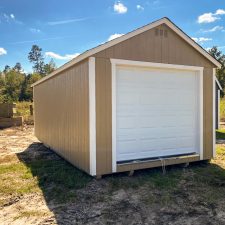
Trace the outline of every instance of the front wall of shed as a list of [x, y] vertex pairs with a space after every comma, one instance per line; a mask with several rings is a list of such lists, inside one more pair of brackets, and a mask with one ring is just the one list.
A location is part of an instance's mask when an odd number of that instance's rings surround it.
[[89, 173], [89, 107], [88, 74], [88, 60], [86, 60], [62, 72], [63, 74], [58, 75], [34, 87], [34, 98], [35, 120], [35, 134], [39, 140], [53, 149], [60, 155], [77, 167]]
[[213, 76], [213, 69], [214, 65], [187, 43], [168, 27], [166, 25], [162, 25], [156, 28], [160, 30], [167, 30], [167, 37], [159, 36], [161, 35], [156, 36], [155, 29], [150, 30], [136, 36], [98, 53], [93, 56], [96, 57], [96, 139], [97, 137], [96, 144], [97, 157], [96, 155], [97, 174], [106, 174], [112, 172], [112, 116], [111, 67], [110, 58], [162, 63], [185, 65], [204, 67], [203, 80], [203, 145], [204, 151], [203, 155], [204, 159], [209, 159], [213, 157], [213, 92], [212, 88]]

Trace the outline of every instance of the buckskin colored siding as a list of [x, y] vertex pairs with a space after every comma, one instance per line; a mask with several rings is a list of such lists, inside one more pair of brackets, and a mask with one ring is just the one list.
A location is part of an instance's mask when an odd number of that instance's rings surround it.
[[[140, 61], [184, 65], [204, 67], [203, 78], [203, 146], [204, 150], [203, 155], [203, 159], [209, 159], [213, 157], [213, 71], [214, 65], [167, 26], [163, 24], [99, 52], [91, 56], [95, 58], [96, 119], [96, 174], [100, 175], [112, 173], [112, 100], [111, 65], [110, 58]], [[33, 87], [34, 89], [35, 125], [35, 134], [43, 143], [49, 146], [74, 165], [90, 174], [89, 129], [89, 88], [88, 59], [81, 62]], [[146, 163], [141, 163], [122, 165], [117, 165], [117, 171], [119, 172], [156, 166], [161, 166], [160, 162], [148, 162]], [[199, 160], [198, 156], [182, 159], [170, 159], [167, 164], [173, 164]]]
[[60, 155], [77, 167], [89, 173], [89, 104], [88, 66], [88, 60], [85, 60], [76, 65], [49, 79], [40, 84], [34, 86], [34, 98], [35, 120], [35, 134], [38, 138], [41, 141], [48, 146], [53, 149]]
[[[213, 83], [213, 67], [215, 67], [212, 63], [181, 38], [173, 31], [168, 26], [164, 24], [155, 28], [133, 37], [114, 46], [95, 54], [96, 60], [96, 128], [97, 144], [96, 148], [97, 154], [97, 174], [104, 174], [112, 172], [112, 119], [112, 108], [111, 77], [111, 67], [110, 58], [152, 62], [185, 65], [204, 67], [203, 80], [203, 130], [204, 128], [203, 137], [204, 159], [209, 159], [213, 157]], [[120, 171], [132, 170], [133, 166], [124, 166], [117, 169]], [[142, 166], [135, 166], [138, 168], [142, 168]]]

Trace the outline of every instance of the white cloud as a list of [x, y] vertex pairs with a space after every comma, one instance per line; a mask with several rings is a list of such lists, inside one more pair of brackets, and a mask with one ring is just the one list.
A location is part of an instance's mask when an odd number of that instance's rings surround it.
[[114, 11], [120, 14], [123, 14], [127, 12], [128, 10], [128, 9], [124, 4], [119, 1], [115, 3], [114, 6]]
[[140, 5], [136, 5], [137, 10], [139, 10], [143, 11], [144, 9], [144, 7]]
[[52, 21], [46, 23], [51, 26], [58, 25], [66, 24], [70, 23], [83, 21], [89, 19], [87, 18], [79, 18], [75, 19], [70, 19], [66, 20]]
[[13, 14], [9, 14], [3, 13], [1, 14], [0, 15], [0, 22], [6, 22], [10, 24], [11, 23], [15, 23], [21, 25], [24, 23], [16, 19], [15, 15]]
[[208, 47], [204, 49], [207, 51], [211, 50], [211, 47]]
[[222, 30], [223, 32], [224, 28], [223, 26], [216, 26], [212, 28], [207, 30], [202, 30], [203, 33], [213, 32], [217, 31], [221, 31]]
[[7, 53], [7, 52], [4, 48], [0, 47], [0, 55], [6, 55]]
[[221, 9], [218, 9], [215, 14], [218, 15], [224, 15], [225, 14], [225, 10]]
[[210, 13], [206, 13], [201, 15], [198, 17], [198, 23], [210, 23], [220, 19], [219, 17], [215, 16], [213, 15], [215, 14]]
[[198, 43], [202, 43], [205, 42], [210, 41], [213, 39], [211, 38], [200, 37], [198, 38], [192, 37], [193, 40]]
[[30, 28], [30, 31], [33, 33], [40, 33], [42, 31], [40, 29], [32, 28]]
[[122, 36], [123, 35], [125, 34], [119, 34], [115, 33], [115, 34], [110, 35], [108, 39], [106, 40], [109, 41], [110, 41], [117, 38]]
[[217, 9], [215, 13], [209, 12], [210, 13], [205, 13], [199, 16], [197, 22], [200, 23], [211, 23], [217, 20], [221, 19], [220, 15], [224, 15], [225, 13], [225, 11], [222, 9]]
[[70, 60], [78, 56], [79, 55], [80, 55], [79, 53], [71, 54], [67, 54], [63, 56], [53, 52], [47, 52], [46, 51], [45, 56], [56, 59], [63, 60]]

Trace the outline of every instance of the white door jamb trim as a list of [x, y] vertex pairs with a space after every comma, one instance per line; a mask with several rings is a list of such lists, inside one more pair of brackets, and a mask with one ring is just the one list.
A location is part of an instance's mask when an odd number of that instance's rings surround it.
[[116, 66], [124, 66], [139, 67], [160, 68], [165, 68], [170, 69], [183, 70], [196, 71], [199, 75], [200, 76], [199, 83], [199, 135], [200, 141], [199, 145], [200, 149], [199, 148], [200, 160], [204, 159], [203, 158], [203, 67], [190, 66], [184, 65], [169, 64], [159, 63], [146, 62], [140, 61], [125, 60], [119, 59], [109, 59], [111, 60], [112, 70], [112, 173], [117, 172], [116, 150]]

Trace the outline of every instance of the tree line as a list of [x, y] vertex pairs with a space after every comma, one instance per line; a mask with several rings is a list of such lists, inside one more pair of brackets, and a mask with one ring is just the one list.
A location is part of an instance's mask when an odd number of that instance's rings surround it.
[[[33, 45], [30, 52], [28, 53], [28, 57], [29, 61], [33, 64], [33, 72], [29, 74], [25, 74], [21, 65], [21, 63], [17, 62], [14, 67], [9, 67], [11, 66], [6, 65], [3, 71], [0, 71], [0, 102], [6, 102], [29, 101], [33, 101], [33, 93], [31, 85], [43, 77], [51, 73], [56, 69], [56, 65], [52, 59], [47, 63], [44, 62], [44, 57], [41, 49], [38, 45]], [[225, 85], [225, 55], [216, 47], [214, 47], [209, 50], [209, 54], [210, 54], [219, 61], [222, 65], [221, 69], [217, 69], [216, 75], [224, 91]], [[222, 97], [225, 95], [223, 90]]]
[[33, 72], [28, 74], [25, 73], [20, 62], [17, 62], [13, 68], [8, 65], [4, 67], [3, 71], [0, 71], [0, 102], [9, 102], [28, 101], [32, 101], [33, 97], [33, 92], [31, 86], [34, 82], [38, 81], [38, 80], [54, 71], [57, 68], [52, 58], [48, 63], [44, 63], [44, 57], [41, 49], [38, 45], [33, 45], [30, 52], [29, 51], [28, 56], [29, 62], [33, 63]]

